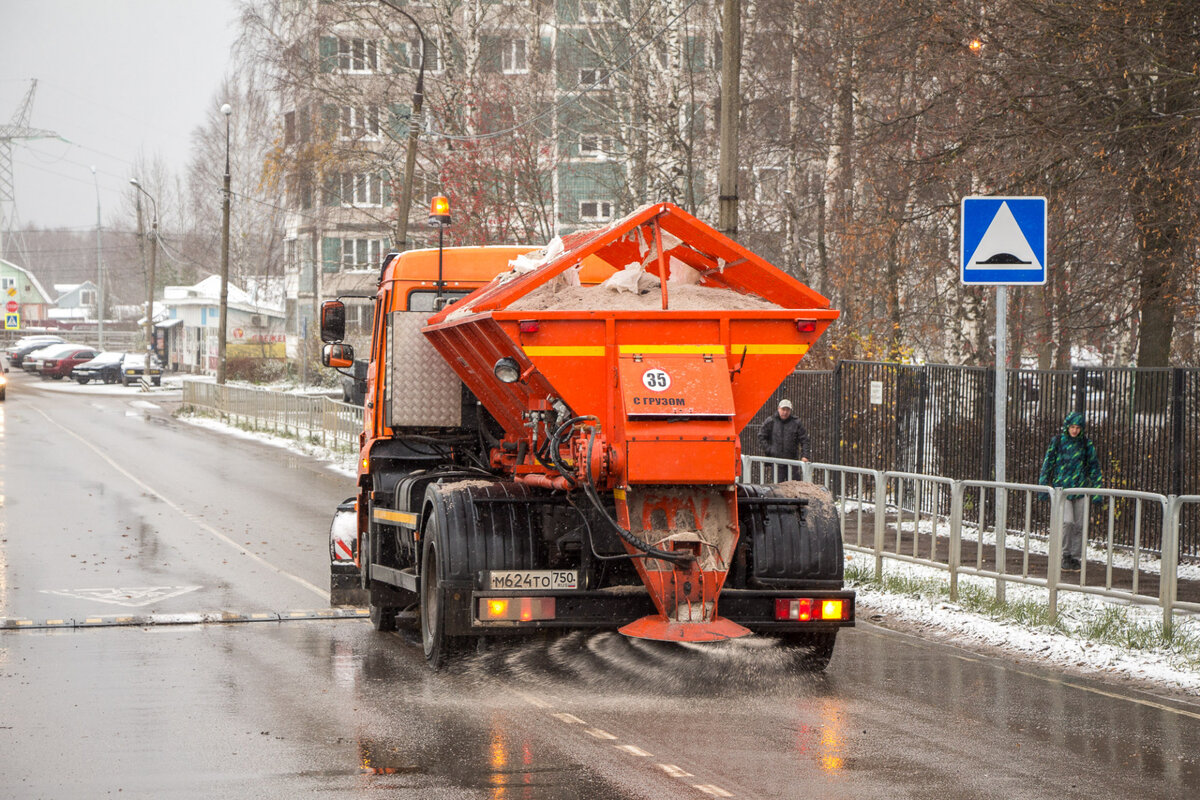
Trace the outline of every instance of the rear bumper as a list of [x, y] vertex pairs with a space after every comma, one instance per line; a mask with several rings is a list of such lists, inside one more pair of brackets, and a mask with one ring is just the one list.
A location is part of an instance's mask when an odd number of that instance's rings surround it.
[[[530, 592], [520, 595], [528, 597], [553, 597], [555, 601], [555, 619], [528, 621], [479, 621], [479, 601], [488, 598], [512, 598], [515, 593], [464, 589], [453, 594], [465, 613], [449, 615], [448, 632], [455, 635], [507, 634], [555, 628], [581, 628], [614, 629], [645, 616], [658, 613], [645, 590], [615, 593], [602, 591]], [[772, 634], [833, 631], [855, 625], [854, 592], [847, 590], [752, 590], [724, 589], [719, 596], [717, 606], [718, 615], [744, 626], [757, 633]], [[817, 620], [805, 622], [775, 619], [776, 600], [789, 598], [838, 599], [844, 601], [847, 617], [840, 620]]]

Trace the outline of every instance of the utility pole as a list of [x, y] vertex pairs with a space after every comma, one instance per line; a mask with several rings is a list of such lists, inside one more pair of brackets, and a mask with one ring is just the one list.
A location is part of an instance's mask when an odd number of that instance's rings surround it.
[[[155, 285], [156, 257], [158, 230], [158, 216], [156, 199], [135, 179], [130, 178], [130, 182], [141, 194], [145, 194], [151, 201], [153, 210], [149, 274], [148, 275], [146, 324], [145, 328], [147, 354], [155, 352], [154, 343], [153, 300]], [[142, 230], [140, 196], [138, 205], [139, 223], [139, 235]], [[147, 368], [150, 366], [148, 361]]]
[[216, 381], [218, 385], [224, 385], [226, 378], [226, 353], [227, 343], [226, 339], [227, 321], [230, 233], [230, 190], [231, 180], [229, 154], [229, 119], [233, 108], [228, 104], [224, 104], [220, 110], [225, 115], [226, 121], [225, 166], [223, 186], [222, 246], [218, 341], [218, 360]]
[[740, 112], [741, 29], [740, 20], [740, 0], [724, 0], [722, 26], [721, 103], [719, 149], [719, 206], [718, 229], [726, 235], [736, 239], [738, 222], [738, 131]]
[[413, 177], [415, 168], [416, 149], [423, 105], [423, 80], [427, 47], [423, 31], [414, 17], [387, 0], [381, 0], [382, 4], [405, 17], [416, 27], [421, 44], [420, 61], [417, 80], [412, 98], [412, 108], [408, 131], [404, 178], [397, 211], [396, 240], [393, 247], [402, 252], [407, 249], [408, 218], [411, 206]]
[[101, 211], [100, 196], [95, 165], [91, 169], [96, 190], [97, 217], [96, 232], [96, 258], [97, 280], [97, 328], [98, 342], [97, 346], [100, 351], [104, 351], [104, 282], [101, 252]]

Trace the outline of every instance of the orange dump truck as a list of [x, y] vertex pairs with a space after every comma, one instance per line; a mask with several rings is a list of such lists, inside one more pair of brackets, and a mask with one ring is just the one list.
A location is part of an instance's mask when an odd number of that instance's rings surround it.
[[[629, 636], [679, 642], [719, 641], [752, 634], [769, 635], [798, 650], [800, 664], [825, 666], [838, 630], [854, 624], [854, 594], [844, 589], [841, 535], [831, 497], [817, 486], [796, 482], [765, 486], [740, 484], [740, 432], [837, 314], [825, 298], [672, 204], [656, 204], [600, 229], [568, 235], [546, 248], [456, 248], [408, 252], [385, 259], [376, 298], [356, 496], [342, 505], [331, 529], [331, 602], [365, 602], [379, 631], [407, 621], [420, 625], [425, 656], [435, 668], [480, 636], [519, 634], [553, 628], [615, 628]], [[348, 368], [355, 356], [344, 340], [344, 304], [332, 300], [321, 309], [326, 365]]]

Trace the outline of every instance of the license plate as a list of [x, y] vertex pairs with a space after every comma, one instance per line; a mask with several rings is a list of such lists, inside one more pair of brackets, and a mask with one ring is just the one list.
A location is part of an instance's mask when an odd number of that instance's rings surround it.
[[507, 571], [493, 571], [489, 573], [488, 589], [493, 590], [573, 590], [578, 588], [578, 570], [509, 570]]

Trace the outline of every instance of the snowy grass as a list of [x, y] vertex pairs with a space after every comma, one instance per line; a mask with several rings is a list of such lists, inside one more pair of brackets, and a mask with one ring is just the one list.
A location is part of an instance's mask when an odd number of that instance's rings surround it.
[[965, 645], [981, 645], [1069, 668], [1083, 675], [1113, 674], [1200, 696], [1200, 619], [1191, 614], [1176, 615], [1170, 633], [1164, 631], [1159, 607], [1121, 603], [1090, 595], [1060, 592], [1058, 618], [1051, 620], [1044, 588], [1010, 584], [1003, 601], [996, 598], [993, 580], [960, 575], [958, 599], [950, 602], [948, 574], [935, 568], [885, 559], [883, 577], [875, 579], [873, 555], [854, 553], [847, 557], [846, 579], [871, 619], [885, 625], [898, 623], [936, 631], [943, 637]]

